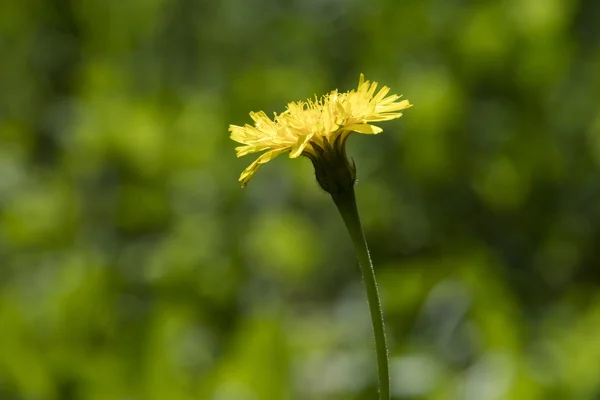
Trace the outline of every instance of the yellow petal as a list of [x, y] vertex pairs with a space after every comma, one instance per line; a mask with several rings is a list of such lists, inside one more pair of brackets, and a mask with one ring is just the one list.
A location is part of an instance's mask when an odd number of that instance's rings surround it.
[[373, 99], [374, 102], [377, 103], [384, 99], [384, 98], [390, 90], [390, 88], [386, 86], [383, 86], [378, 93]]
[[257, 112], [250, 112], [249, 114], [252, 119], [257, 123], [263, 122], [270, 121], [270, 118], [263, 112], [265, 111], [261, 111]]
[[229, 130], [231, 133], [230, 138], [235, 141], [240, 143], [244, 143], [248, 135], [247, 134], [245, 128], [240, 126], [235, 125], [231, 125], [229, 126]]
[[374, 94], [376, 89], [378, 85], [378, 83], [377, 82], [373, 82], [370, 87], [368, 91], [368, 93], [369, 97], [373, 97], [373, 93]]
[[236, 154], [237, 157], [241, 157], [252, 153], [259, 152], [265, 150], [271, 146], [265, 145], [245, 145], [243, 146], [239, 146], [235, 148]]
[[365, 134], [377, 134], [383, 131], [382, 129], [376, 126], [368, 124], [355, 124], [353, 125], [345, 126], [344, 129], [354, 131]]
[[259, 157], [249, 166], [244, 170], [240, 176], [239, 181], [242, 185], [242, 187], [245, 187], [250, 179], [254, 176], [262, 164], [265, 164], [285, 151], [289, 150], [287, 149], [282, 149], [270, 150], [264, 153]]
[[367, 116], [364, 120], [364, 122], [372, 122], [387, 121], [399, 118], [404, 114], [402, 113], [389, 113], [379, 114], [378, 113], [371, 115]]
[[394, 102], [402, 97], [403, 96], [395, 95], [391, 95], [387, 97], [378, 102], [378, 106], [388, 105], [389, 104]]
[[360, 88], [363, 84], [365, 80], [364, 77], [364, 75], [365, 74], [361, 73], [359, 79], [358, 88]]
[[304, 149], [310, 141], [310, 140], [313, 136], [312, 132], [311, 134], [306, 135], [304, 138], [300, 138], [292, 148], [290, 154], [289, 158], [296, 158], [301, 155]]
[[398, 103], [394, 103], [380, 107], [377, 107], [377, 112], [390, 112], [403, 110], [412, 107], [408, 100], [404, 100]]

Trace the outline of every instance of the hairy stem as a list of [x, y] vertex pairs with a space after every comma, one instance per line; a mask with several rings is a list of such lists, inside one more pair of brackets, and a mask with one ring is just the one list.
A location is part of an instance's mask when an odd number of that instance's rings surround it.
[[375, 275], [366, 240], [361, 224], [355, 197], [354, 188], [331, 196], [340, 213], [352, 240], [361, 270], [366, 290], [374, 334], [376, 349], [380, 400], [390, 400], [390, 385], [388, 356], [383, 315]]

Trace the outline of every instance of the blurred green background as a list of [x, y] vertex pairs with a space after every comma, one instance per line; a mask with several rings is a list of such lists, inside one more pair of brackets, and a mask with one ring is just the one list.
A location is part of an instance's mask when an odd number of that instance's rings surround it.
[[119, 0], [4, 0], [0, 2], [0, 386], [1, 400], [324, 400], [375, 399], [375, 361], [368, 310], [351, 243], [330, 198], [318, 188], [309, 161], [280, 157], [265, 166], [243, 191], [236, 179], [255, 156], [236, 159], [227, 124], [245, 124], [250, 110], [282, 111], [287, 102], [355, 87], [361, 72], [409, 99], [415, 105], [401, 119], [380, 124], [385, 133], [374, 137], [355, 135], [348, 144], [358, 169], [357, 197], [380, 284], [389, 333], [394, 399], [600, 399], [600, 2], [592, 0], [367, 0]]

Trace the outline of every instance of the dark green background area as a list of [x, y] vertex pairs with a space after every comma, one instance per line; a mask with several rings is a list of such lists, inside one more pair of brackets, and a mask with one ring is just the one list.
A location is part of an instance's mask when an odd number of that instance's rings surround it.
[[353, 135], [348, 150], [358, 166], [357, 197], [380, 284], [389, 337], [394, 398], [443, 400], [600, 399], [600, 2], [593, 0], [369, 0], [181, 0], [2, 0], [0, 8], [0, 400], [373, 400], [376, 392], [375, 359], [366, 299], [350, 241], [330, 198], [318, 188], [309, 160], [280, 157], [264, 166], [244, 190], [236, 180], [254, 156], [236, 160], [227, 125], [249, 123], [248, 111], [281, 112], [289, 101], [355, 88], [361, 72], [415, 104], [401, 119], [379, 124], [385, 131], [378, 136]]

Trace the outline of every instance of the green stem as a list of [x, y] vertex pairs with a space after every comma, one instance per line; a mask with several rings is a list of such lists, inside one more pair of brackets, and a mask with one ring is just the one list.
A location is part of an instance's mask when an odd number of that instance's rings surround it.
[[379, 297], [375, 274], [371, 260], [365, 236], [361, 224], [355, 197], [354, 189], [353, 188], [342, 193], [338, 193], [332, 197], [342, 217], [353, 242], [365, 285], [375, 339], [378, 368], [378, 375], [380, 400], [390, 400], [390, 381], [389, 374], [388, 355], [382, 309]]

